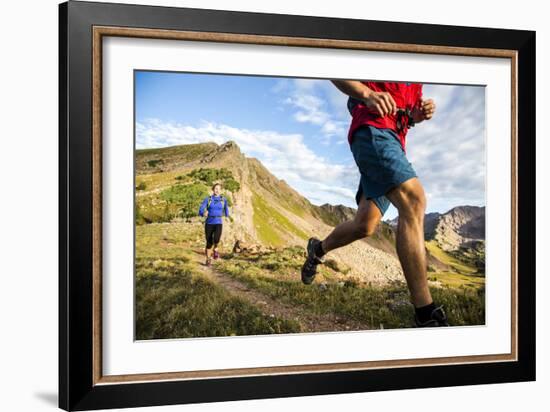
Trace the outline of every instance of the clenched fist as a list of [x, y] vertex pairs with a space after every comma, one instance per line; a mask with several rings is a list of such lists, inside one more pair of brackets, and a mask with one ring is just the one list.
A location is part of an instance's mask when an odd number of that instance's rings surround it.
[[433, 99], [428, 99], [423, 101], [422, 99], [420, 107], [415, 107], [412, 114], [415, 123], [419, 123], [425, 120], [430, 120], [433, 116], [435, 112], [436, 107]]
[[363, 100], [368, 109], [376, 110], [381, 117], [392, 114], [392, 115], [396, 114], [397, 110], [397, 106], [393, 98], [390, 93], [384, 92], [379, 92], [371, 91]]

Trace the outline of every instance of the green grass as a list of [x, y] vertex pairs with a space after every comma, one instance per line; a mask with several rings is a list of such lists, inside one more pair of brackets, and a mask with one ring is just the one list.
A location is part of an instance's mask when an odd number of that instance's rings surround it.
[[196, 239], [200, 239], [202, 245], [202, 224], [188, 224], [163, 223], [136, 226], [136, 339], [155, 339], [242, 335], [256, 335], [278, 333], [291, 333], [300, 331], [300, 325], [295, 321], [265, 315], [257, 308], [243, 299], [230, 294], [222, 287], [207, 279], [201, 273], [197, 273], [195, 264], [191, 259], [194, 252], [190, 246]]
[[260, 195], [253, 193], [252, 200], [252, 204], [254, 213], [253, 218], [254, 225], [262, 242], [271, 246], [281, 246], [285, 244], [285, 239], [280, 232], [286, 232], [291, 233], [302, 239], [308, 239], [307, 234], [298, 228], [288, 219], [274, 208], [270, 206], [268, 202]]
[[439, 272], [437, 271], [428, 273], [428, 279], [432, 281], [436, 281], [447, 287], [456, 288], [466, 287], [467, 288], [480, 288], [485, 286], [485, 276], [478, 276], [470, 274], [464, 274], [453, 272]]
[[485, 278], [482, 271], [481, 274], [474, 264], [459, 259], [451, 254], [446, 252], [439, 247], [436, 241], [432, 240], [426, 242], [426, 246], [429, 252], [437, 259], [448, 266], [452, 270], [442, 271], [432, 268], [428, 273], [428, 279], [432, 281], [439, 282], [443, 287], [458, 288], [464, 288], [479, 289], [485, 287]]
[[184, 218], [197, 216], [200, 204], [209, 193], [207, 187], [201, 183], [194, 183], [192, 184], [176, 184], [161, 192], [160, 197], [169, 203], [176, 205], [179, 215]]
[[136, 258], [165, 259], [174, 259], [182, 256], [187, 259], [192, 252], [189, 246], [195, 239], [199, 239], [202, 246], [203, 236], [203, 226], [199, 222], [195, 223], [175, 224], [177, 223], [157, 223], [146, 225], [136, 226]]
[[[335, 314], [366, 323], [373, 328], [401, 328], [413, 326], [413, 308], [409, 301], [409, 293], [405, 285], [401, 283], [382, 287], [372, 286], [350, 279], [342, 282], [343, 277], [335, 273], [319, 275], [313, 285], [303, 285], [299, 279], [300, 254], [292, 258], [281, 259], [273, 268], [265, 263], [272, 261], [271, 257], [254, 256], [249, 258], [230, 256], [218, 263], [218, 269], [243, 282], [248, 286], [284, 303], [300, 306], [305, 310], [317, 315]], [[441, 288], [435, 287], [430, 289], [437, 304], [444, 304], [452, 325], [473, 325], [484, 324], [485, 313], [484, 302], [484, 287], [475, 288], [461, 287], [455, 288], [445, 287]], [[294, 253], [285, 249], [284, 254]], [[324, 286], [319, 288], [321, 279]]]
[[225, 194], [221, 194], [227, 199], [228, 207], [233, 206], [232, 193], [240, 189], [240, 185], [233, 177], [231, 171], [224, 169], [204, 169], [200, 168], [183, 175], [179, 172], [168, 172], [140, 175], [136, 188], [141, 193], [136, 198], [136, 225], [154, 223], [169, 222], [175, 218], [179, 217], [187, 219], [198, 215], [199, 206], [205, 197], [211, 194], [210, 188], [212, 181], [222, 179]]
[[194, 274], [188, 265], [187, 260], [182, 258], [158, 260], [140, 258], [136, 266], [136, 338], [140, 340], [153, 339], [202, 337], [291, 333], [300, 332], [300, 325], [295, 321], [266, 315], [247, 301], [229, 294], [220, 286], [199, 275]]
[[439, 247], [436, 241], [432, 240], [426, 242], [426, 247], [431, 254], [437, 259], [441, 262], [452, 268], [458, 272], [464, 274], [473, 274], [477, 272], [477, 268], [473, 266], [459, 260], [443, 250]]

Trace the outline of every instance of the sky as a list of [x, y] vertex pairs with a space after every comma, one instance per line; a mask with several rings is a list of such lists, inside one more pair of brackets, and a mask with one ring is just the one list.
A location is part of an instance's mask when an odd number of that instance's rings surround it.
[[[136, 148], [140, 149], [206, 142], [223, 143], [230, 140], [235, 141], [246, 156], [258, 158], [276, 177], [285, 181], [314, 204], [319, 205], [326, 203], [356, 207], [355, 195], [359, 181], [359, 173], [348, 144], [347, 135], [351, 118], [346, 106], [347, 97], [328, 80], [165, 72], [135, 71]], [[434, 117], [410, 129], [407, 138], [407, 155], [425, 188], [428, 203], [427, 212], [445, 212], [458, 205], [472, 205], [483, 206], [485, 202], [485, 88], [480, 86], [441, 85], [423, 84], [424, 98], [433, 98], [437, 107]], [[391, 219], [398, 215], [392, 205], [383, 218]]]

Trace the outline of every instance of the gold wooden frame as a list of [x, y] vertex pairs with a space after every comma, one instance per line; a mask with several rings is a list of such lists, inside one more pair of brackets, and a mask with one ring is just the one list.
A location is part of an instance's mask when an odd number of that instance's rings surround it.
[[[518, 299], [517, 268], [518, 245], [517, 238], [517, 186], [518, 182], [517, 151], [517, 51], [511, 50], [455, 47], [325, 39], [187, 31], [164, 30], [103, 26], [93, 26], [93, 67], [92, 71], [93, 83], [93, 137], [92, 148], [93, 202], [93, 345], [93, 385], [150, 381], [180, 380], [301, 373], [308, 372], [326, 372], [405, 367], [517, 361], [518, 352], [517, 303]], [[102, 64], [102, 40], [104, 36], [179, 40], [301, 47], [307, 47], [450, 55], [505, 58], [511, 59], [511, 170], [512, 195], [511, 200], [512, 213], [511, 220], [512, 235], [511, 244], [511, 354], [482, 355], [409, 359], [306, 365], [294, 365], [278, 367], [264, 367], [120, 375], [102, 375], [102, 270]]]

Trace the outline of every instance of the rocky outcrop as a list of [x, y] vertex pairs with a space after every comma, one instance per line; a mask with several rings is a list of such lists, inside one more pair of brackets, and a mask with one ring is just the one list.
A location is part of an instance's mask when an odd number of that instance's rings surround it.
[[467, 206], [459, 206], [452, 209], [438, 218], [433, 227], [433, 229], [426, 233], [428, 239], [432, 239], [436, 241], [441, 248], [446, 251], [455, 251], [463, 247], [467, 247], [480, 241], [485, 240], [485, 207]]
[[[424, 231], [426, 240], [435, 240], [442, 249], [446, 251], [455, 251], [463, 247], [474, 247], [478, 243], [485, 240], [485, 207], [471, 206], [458, 206], [442, 214], [436, 212], [426, 214], [424, 220]], [[397, 227], [398, 217], [386, 222], [395, 229]]]

